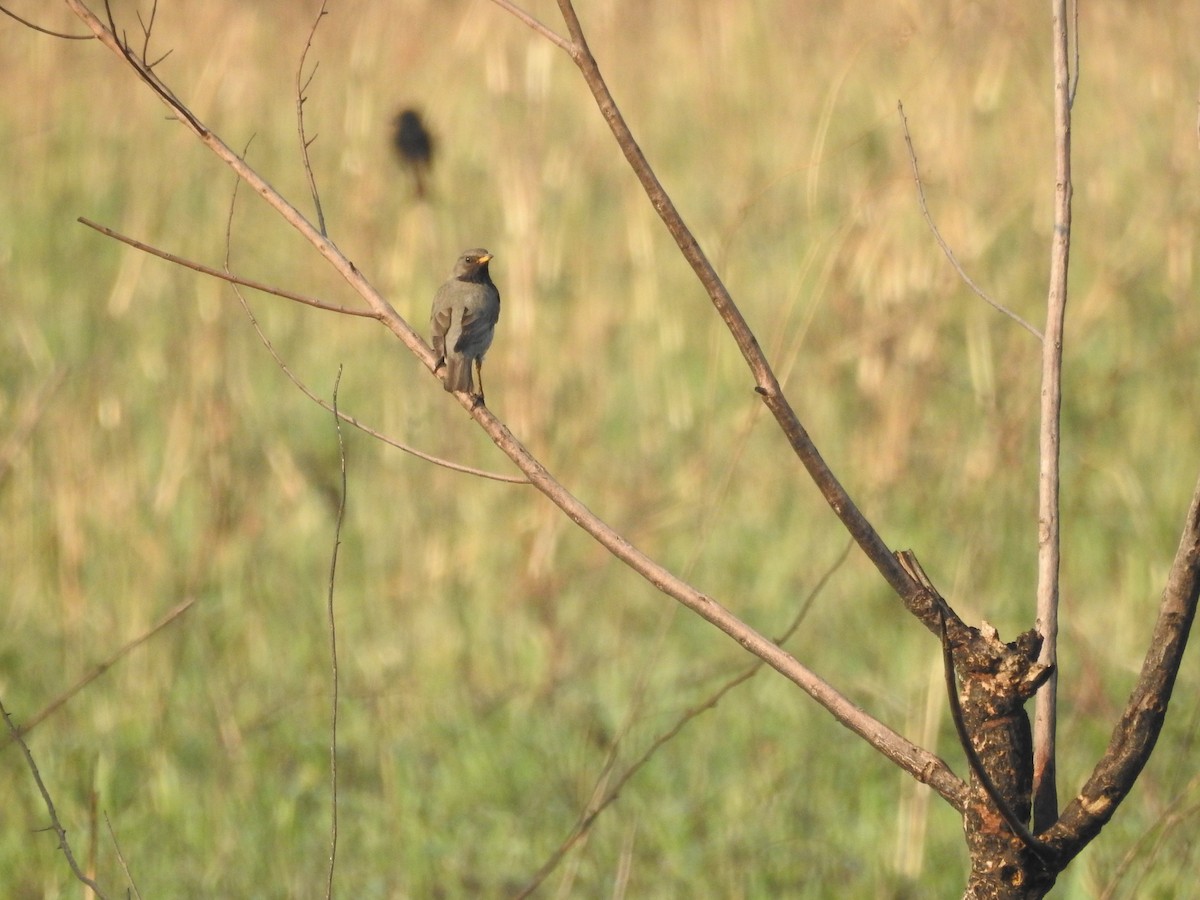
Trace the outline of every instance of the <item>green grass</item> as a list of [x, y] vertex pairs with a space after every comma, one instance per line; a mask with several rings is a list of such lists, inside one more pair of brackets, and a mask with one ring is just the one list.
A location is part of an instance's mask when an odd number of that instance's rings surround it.
[[[100, 812], [108, 814], [143, 896], [313, 897], [323, 894], [328, 844], [329, 659], [325, 602], [339, 466], [332, 420], [286, 382], [226, 288], [123, 247], [74, 223], [81, 214], [175, 252], [220, 265], [232, 179], [101, 47], [37, 36], [6, 20], [0, 60], [9, 88], [0, 99], [0, 414], [11, 429], [43, 383], [65, 373], [0, 489], [0, 696], [20, 722], [185, 597], [198, 601], [185, 618], [123, 660], [32, 733], [30, 743], [77, 852], [117, 894], [125, 884]], [[1008, 639], [1032, 624], [1039, 352], [1029, 335], [974, 299], [943, 259], [920, 217], [894, 103], [904, 100], [933, 215], [974, 279], [1037, 325], [1045, 292], [1052, 182], [1046, 11], [939, 4], [879, 10], [675, 2], [579, 4], [594, 50], [639, 141], [741, 305], [821, 450], [892, 546], [913, 548], [965, 617], [992, 621]], [[782, 630], [846, 541], [754, 396], [744, 363], [629, 172], [569, 61], [491, 4], [409, 3], [399, 10], [338, 3], [317, 34], [306, 114], [331, 237], [422, 332], [433, 290], [463, 246], [489, 246], [506, 307], [488, 367], [489, 404], [574, 492], [633, 541], [770, 635]], [[748, 661], [738, 648], [613, 562], [532, 490], [438, 470], [348, 430], [349, 499], [336, 586], [340, 664], [338, 894], [353, 897], [508, 896], [566, 836], [592, 792], [611, 741], [622, 734], [618, 770]], [[1100, 754], [1137, 670], [1195, 475], [1196, 198], [1191, 9], [1163, 16], [1128, 5], [1083, 11], [1083, 74], [1075, 110], [1076, 224], [1066, 354], [1061, 790], [1067, 798]], [[551, 878], [541, 896], [610, 896], [621, 880], [629, 897], [944, 897], [960, 892], [966, 865], [959, 820], [779, 677], [763, 672], [661, 750]], [[296, 149], [292, 79], [308, 26], [289, 4], [159, 4], [160, 74], [232, 145], [304, 210], [311, 208]], [[511, 467], [406, 351], [373, 325], [251, 296], [256, 316], [296, 375], [327, 396], [342, 364], [341, 408], [426, 451], [507, 473]], [[938, 693], [937, 648], [853, 553], [788, 647], [875, 715], [964, 767]], [[1117, 818], [1061, 879], [1058, 897], [1180, 897], [1194, 878], [1198, 664], [1191, 656], [1155, 757]], [[10, 746], [0, 770], [0, 870], [6, 897], [77, 895], [25, 765]], [[345, 304], [357, 302], [311, 251], [244, 190], [234, 220], [232, 265], [241, 273]], [[389, 118], [405, 102], [424, 107], [441, 143], [432, 204], [416, 205], [388, 147]], [[15, 9], [77, 32], [64, 9]], [[554, 3], [529, 8], [558, 28]]]

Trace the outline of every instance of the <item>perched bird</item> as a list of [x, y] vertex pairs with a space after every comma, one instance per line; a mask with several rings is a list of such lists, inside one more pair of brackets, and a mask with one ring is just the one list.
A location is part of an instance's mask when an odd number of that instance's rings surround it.
[[[475, 395], [478, 403], [483, 403], [482, 360], [492, 342], [500, 311], [500, 295], [489, 274], [488, 265], [493, 256], [484, 248], [466, 250], [459, 258], [450, 277], [436, 292], [431, 309], [432, 346], [439, 359], [435, 370], [445, 363], [444, 387], [449, 392], [466, 391]], [[472, 363], [478, 376], [479, 393], [475, 394], [472, 377]]]
[[394, 121], [393, 143], [403, 165], [411, 171], [415, 184], [415, 191], [418, 198], [425, 198], [427, 191], [427, 180], [433, 158], [434, 142], [419, 113], [415, 109], [405, 108]]

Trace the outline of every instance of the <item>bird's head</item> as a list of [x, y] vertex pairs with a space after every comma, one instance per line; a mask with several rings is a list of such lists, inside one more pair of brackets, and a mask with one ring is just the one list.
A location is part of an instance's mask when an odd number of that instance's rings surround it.
[[488, 278], [488, 263], [494, 257], [487, 249], [475, 248], [464, 252], [459, 258], [455, 266], [454, 275], [458, 279], [467, 281], [482, 280]]

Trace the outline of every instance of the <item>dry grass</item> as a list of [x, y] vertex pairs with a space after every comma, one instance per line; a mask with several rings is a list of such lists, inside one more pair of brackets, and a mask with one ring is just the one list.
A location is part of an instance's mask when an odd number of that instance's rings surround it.
[[[33, 745], [72, 834], [83, 840], [94, 789], [145, 895], [312, 896], [323, 882], [327, 801], [325, 584], [337, 467], [331, 421], [285, 383], [224, 288], [114, 245], [73, 223], [82, 214], [189, 256], [219, 262], [231, 181], [99, 47], [37, 37], [6, 21], [0, 46], [0, 295], [5, 302], [0, 414], [10, 422], [44, 381], [67, 372], [0, 491], [0, 567], [8, 587], [0, 633], [0, 690], [8, 707], [27, 716], [185, 595], [201, 599], [177, 628], [135, 653], [33, 734]], [[1038, 350], [1029, 335], [974, 299], [943, 259], [920, 218], [894, 105], [904, 99], [934, 216], [966, 268], [998, 299], [1039, 323], [1050, 233], [1049, 24], [1040, 8], [903, 2], [880, 8], [614, 1], [580, 5], [596, 53], [641, 143], [766, 346], [819, 445], [894, 547], [912, 547], [964, 614], [1015, 634], [1032, 617]], [[622, 161], [570, 63], [488, 2], [400, 4], [337, 3], [316, 38], [320, 68], [306, 109], [332, 237], [416, 324], [458, 250], [478, 243], [495, 250], [505, 312], [489, 362], [489, 402], [591, 507], [768, 633], [779, 629], [844, 541], [755, 401], [743, 365]], [[590, 793], [608, 741], [629, 724], [626, 759], [744, 662], [735, 649], [613, 565], [531, 491], [440, 471], [350, 435], [350, 505], [338, 589], [343, 662], [341, 891], [363, 897], [502, 895], [521, 882], [565, 834]], [[1076, 224], [1066, 357], [1063, 790], [1083, 777], [1105, 740], [1136, 669], [1195, 471], [1196, 222], [1195, 9], [1115, 4], [1083, 11], [1084, 69], [1075, 115]], [[960, 825], [947, 808], [914, 803], [910, 785], [786, 686], [762, 677], [690, 730], [629, 788], [571, 863], [574, 896], [602, 895], [620, 880], [632, 896], [945, 896], [962, 886]], [[294, 126], [293, 71], [310, 22], [289, 3], [160, 3], [157, 46], [174, 51], [159, 70], [196, 111], [303, 207], [306, 197]], [[426, 450], [490, 468], [504, 462], [416, 364], [372, 326], [256, 298], [255, 310], [289, 365], [325, 394], [344, 361], [341, 407]], [[957, 757], [950, 732], [927, 700], [934, 647], [858, 559], [839, 572], [792, 648], [885, 720]], [[1192, 879], [1197, 664], [1191, 659], [1157, 755], [1125, 810], [1063, 880], [1063, 897], [1167, 895]], [[9, 756], [0, 857], [13, 897], [56, 897], [73, 890], [16, 756]], [[249, 275], [352, 303], [327, 271], [249, 197], [240, 199], [232, 264]], [[426, 110], [441, 145], [432, 204], [415, 204], [388, 147], [389, 117], [408, 102]], [[74, 30], [64, 10], [14, 2], [17, 12]], [[101, 841], [99, 877], [119, 885], [118, 863]], [[529, 9], [557, 24], [552, 2]]]

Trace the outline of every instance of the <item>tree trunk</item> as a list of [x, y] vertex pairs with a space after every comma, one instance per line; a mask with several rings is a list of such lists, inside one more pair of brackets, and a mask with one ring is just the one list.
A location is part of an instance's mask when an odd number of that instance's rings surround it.
[[[971, 629], [971, 639], [954, 650], [954, 664], [962, 683], [959, 698], [961, 721], [957, 723], [974, 751], [968, 798], [963, 814], [965, 835], [972, 866], [963, 900], [1037, 900], [1048, 893], [1061, 869], [1056, 853], [1028, 834], [1033, 780], [1033, 746], [1029, 719], [1024, 706], [1051, 672], [1037, 662], [1041, 641], [1037, 632], [1028, 632], [1009, 644], [1001, 642], [996, 631], [985, 623], [981, 630]], [[991, 783], [984, 785], [981, 775]]]

